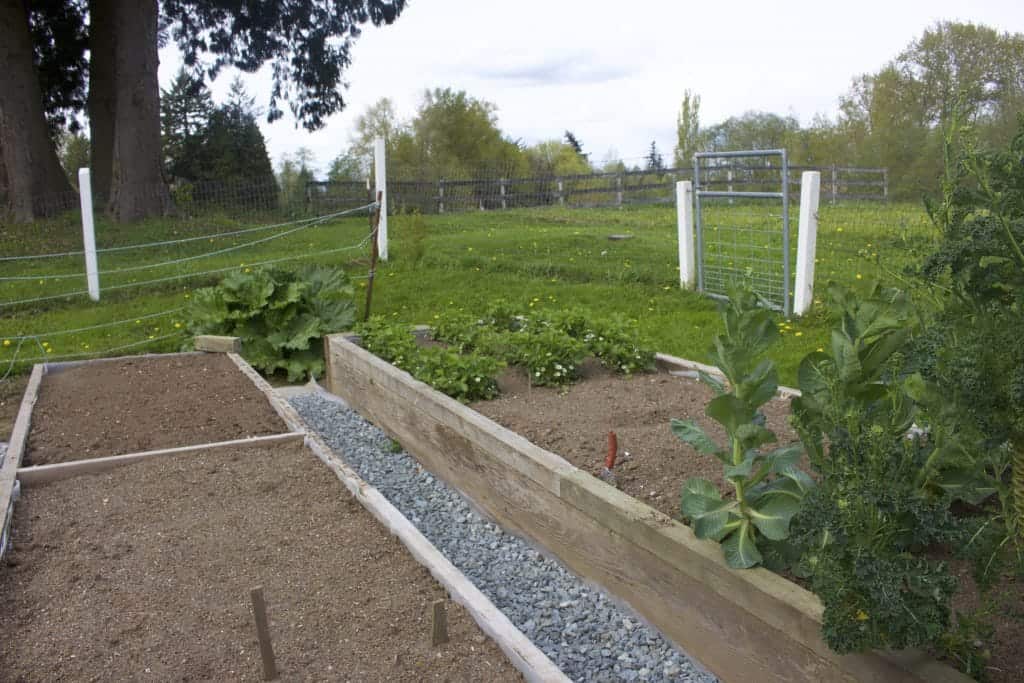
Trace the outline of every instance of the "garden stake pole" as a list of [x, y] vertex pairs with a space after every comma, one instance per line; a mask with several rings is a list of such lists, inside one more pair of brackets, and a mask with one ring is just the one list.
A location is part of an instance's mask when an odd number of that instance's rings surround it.
[[270, 637], [262, 586], [258, 586], [250, 590], [250, 595], [252, 603], [263, 667], [263, 680], [268, 681], [276, 680], [278, 674]]
[[433, 603], [432, 610], [432, 646], [437, 646], [448, 642], [449, 638], [447, 626], [447, 617], [445, 604], [445, 600], [438, 600]]
[[372, 220], [372, 225], [371, 240], [372, 244], [370, 269], [368, 274], [367, 295], [364, 316], [364, 322], [368, 320], [370, 316], [373, 286], [376, 266], [379, 254], [377, 236], [381, 214], [381, 208], [382, 192], [377, 192], [377, 208]]

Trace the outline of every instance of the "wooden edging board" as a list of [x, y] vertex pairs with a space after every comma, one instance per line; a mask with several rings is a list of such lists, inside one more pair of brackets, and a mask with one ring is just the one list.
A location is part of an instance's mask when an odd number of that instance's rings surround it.
[[316, 433], [308, 429], [296, 410], [283, 398], [250, 366], [237, 354], [229, 353], [229, 357], [267, 396], [272, 406], [291, 429], [306, 432], [306, 446], [327, 466], [331, 469], [359, 503], [400, 540], [416, 560], [429, 570], [431, 574], [448, 592], [455, 601], [464, 606], [484, 632], [496, 643], [527, 681], [541, 683], [569, 683], [570, 679], [528, 638], [457, 568], [396, 508], [375, 488], [366, 483], [357, 473], [346, 465]]
[[[735, 571], [726, 565], [719, 544], [696, 538], [690, 528], [610, 486], [358, 347], [343, 335], [330, 335], [326, 340], [326, 388], [399, 441], [426, 469], [458, 489], [502, 526], [546, 549], [579, 575], [598, 584], [622, 600], [725, 681], [913, 681], [921, 683], [963, 683], [971, 679], [919, 652], [836, 655], [821, 639], [822, 606], [816, 595], [765, 569]], [[661, 363], [703, 370], [705, 366], [663, 355]]]
[[38, 396], [38, 390], [44, 374], [44, 365], [34, 365], [28, 384], [22, 399], [12, 432], [6, 455], [0, 468], [0, 540], [0, 560], [5, 555], [7, 532], [13, 518], [14, 493], [18, 470], [27, 441], [32, 411]]
[[170, 448], [105, 457], [20, 468], [16, 476], [24, 486], [48, 483], [86, 474], [94, 474], [152, 458], [237, 447], [252, 446], [257, 447], [276, 444], [299, 443], [304, 441], [305, 434], [301, 432], [285, 433]]

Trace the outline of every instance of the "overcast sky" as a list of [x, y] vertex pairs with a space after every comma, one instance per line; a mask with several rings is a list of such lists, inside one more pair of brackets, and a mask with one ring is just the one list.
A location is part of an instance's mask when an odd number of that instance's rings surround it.
[[[402, 119], [413, 116], [425, 88], [451, 87], [496, 104], [500, 128], [509, 136], [529, 144], [573, 132], [596, 162], [610, 154], [638, 162], [654, 139], [667, 159], [675, 143], [675, 120], [685, 88], [701, 95], [701, 124], [709, 125], [751, 109], [794, 115], [805, 125], [817, 112], [834, 117], [839, 99], [856, 75], [876, 70], [939, 19], [978, 22], [1006, 32], [1024, 32], [1024, 3], [1020, 0], [864, 0], [852, 2], [788, 0], [784, 2], [687, 2], [683, 0], [411, 0], [394, 25], [367, 29], [353, 47], [353, 64], [346, 74], [346, 109], [315, 134], [298, 127], [289, 114], [272, 125], [260, 122], [275, 167], [282, 155], [304, 146], [315, 152], [320, 173], [347, 145], [355, 118], [380, 97], [391, 97]], [[266, 106], [270, 89], [269, 69], [242, 77], [261, 106]], [[166, 88], [181, 62], [171, 46], [161, 52], [160, 81]], [[225, 71], [212, 86], [215, 99], [222, 102], [233, 74]]]

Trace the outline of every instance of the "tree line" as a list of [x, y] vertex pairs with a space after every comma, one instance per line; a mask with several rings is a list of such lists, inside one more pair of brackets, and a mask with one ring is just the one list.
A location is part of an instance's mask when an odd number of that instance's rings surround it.
[[991, 28], [968, 23], [940, 22], [929, 28], [878, 71], [856, 77], [847, 93], [842, 94], [836, 119], [818, 116], [806, 127], [793, 117], [754, 110], [705, 128], [700, 121], [700, 95], [687, 91], [684, 95], [677, 121], [676, 165], [686, 166], [696, 151], [787, 148], [792, 164], [888, 168], [891, 194], [899, 198], [919, 198], [923, 192], [932, 191], [943, 168], [943, 133], [958, 115], [982, 148], [1003, 149], [1015, 134], [1017, 113], [1024, 111], [1024, 34], [999, 32]]
[[[0, 209], [26, 221], [49, 210], [39, 199], [72, 191], [60, 161], [92, 167], [94, 188], [113, 217], [126, 222], [173, 209], [168, 181], [270, 177], [257, 119], [277, 120], [286, 104], [301, 125], [313, 131], [345, 106], [339, 87], [361, 25], [392, 23], [405, 6], [405, 0], [301, 0], [240, 4], [224, 0], [172, 0], [129, 3], [124, 0], [0, 0]], [[686, 90], [676, 122], [677, 145], [664, 155], [652, 141], [641, 168], [658, 172], [669, 166], [690, 167], [694, 151], [788, 148], [791, 164], [888, 168], [892, 196], [916, 197], [932, 185], [942, 166], [942, 132], [955, 113], [969, 123], [982, 146], [1003, 147], [1012, 135], [1015, 114], [1024, 108], [1024, 37], [969, 23], [941, 22], [930, 27], [878, 71], [856, 77], [840, 99], [837, 117], [817, 116], [805, 127], [793, 116], [752, 110], [709, 126], [700, 120], [701, 95]], [[374, 138], [385, 137], [391, 172], [401, 179], [556, 176], [627, 170], [613, 152], [595, 161], [572, 131], [529, 146], [499, 129], [496, 105], [450, 87], [425, 90], [414, 116], [402, 121], [388, 98], [370, 105], [357, 120], [349, 146], [329, 164], [328, 180], [364, 180], [370, 173]], [[250, 72], [270, 63], [274, 86], [266, 109], [261, 109], [238, 87], [223, 106], [212, 105], [205, 83], [227, 66]], [[156, 80], [157, 46], [173, 40], [182, 52], [184, 66], [171, 88], [161, 94]], [[277, 180], [292, 194], [313, 178], [311, 153], [305, 152], [282, 159]], [[79, 131], [82, 114], [87, 121], [88, 136]]]

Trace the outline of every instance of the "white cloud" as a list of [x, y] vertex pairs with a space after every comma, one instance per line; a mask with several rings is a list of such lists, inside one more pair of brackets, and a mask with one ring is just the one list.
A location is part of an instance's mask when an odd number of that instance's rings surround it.
[[[662, 0], [626, 3], [607, 0], [520, 0], [516, 3], [487, 0], [412, 0], [393, 26], [366, 29], [354, 46], [352, 66], [345, 75], [347, 108], [318, 132], [309, 134], [288, 117], [272, 125], [261, 124], [274, 160], [304, 145], [316, 153], [321, 170], [346, 146], [355, 117], [380, 97], [391, 97], [402, 116], [411, 117], [425, 88], [452, 87], [497, 104], [500, 127], [511, 137], [530, 142], [561, 137], [566, 128], [573, 131], [597, 160], [614, 147], [625, 157], [642, 157], [653, 138], [667, 157], [674, 143], [674, 121], [684, 88], [702, 95], [702, 120], [706, 125], [752, 109], [794, 115], [806, 123], [817, 113], [834, 115], [839, 98], [855, 76], [876, 70], [937, 20], [945, 19], [983, 23], [1003, 31], [1024, 32], [1024, 4], [1010, 0], [882, 2], [875, 0], [841, 4], [817, 1], [702, 3]], [[267, 69], [244, 78], [259, 104], [267, 103], [271, 84]], [[161, 52], [161, 82], [166, 85], [180, 62], [170, 47]], [[223, 74], [214, 85], [215, 97], [224, 97], [231, 74]]]

